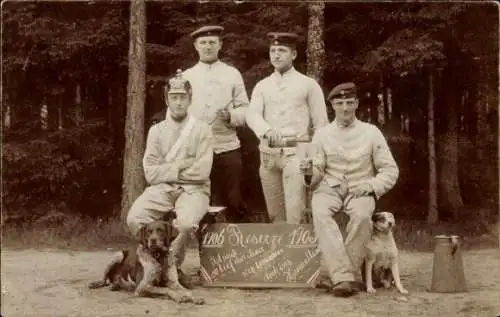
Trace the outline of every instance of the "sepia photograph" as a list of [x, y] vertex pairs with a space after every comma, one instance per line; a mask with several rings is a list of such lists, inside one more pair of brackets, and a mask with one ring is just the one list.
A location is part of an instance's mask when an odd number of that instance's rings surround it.
[[492, 1], [160, 0], [4, 0], [1, 4], [1, 252], [0, 257], [1, 317], [136, 317], [141, 316], [304, 317], [315, 316], [408, 317], [500, 317], [500, 138], [499, 134], [500, 50], [500, 5]]

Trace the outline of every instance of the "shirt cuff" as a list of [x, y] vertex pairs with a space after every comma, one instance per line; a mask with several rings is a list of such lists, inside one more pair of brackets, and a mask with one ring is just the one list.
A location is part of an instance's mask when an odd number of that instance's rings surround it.
[[173, 181], [177, 181], [179, 180], [180, 168], [180, 162], [175, 162], [170, 166], [169, 171], [166, 178], [167, 178], [169, 182]]
[[374, 196], [377, 200], [380, 199], [385, 192], [383, 187], [378, 180], [374, 177], [368, 181], [368, 184], [370, 184], [373, 190], [373, 192], [372, 192]]

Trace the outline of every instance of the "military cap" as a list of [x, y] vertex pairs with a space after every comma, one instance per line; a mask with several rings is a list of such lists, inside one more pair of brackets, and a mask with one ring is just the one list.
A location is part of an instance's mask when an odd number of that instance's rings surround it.
[[173, 94], [177, 93], [182, 94], [186, 94], [191, 92], [191, 86], [190, 82], [182, 77], [182, 73], [181, 69], [178, 69], [175, 76], [170, 79], [168, 83], [168, 86], [165, 92], [169, 94]]
[[224, 30], [225, 29], [221, 26], [213, 25], [207, 25], [209, 26], [204, 26], [199, 28], [191, 33], [190, 36], [194, 39], [195, 39], [201, 36], [220, 36], [220, 35]]
[[280, 45], [289, 46], [295, 48], [297, 44], [298, 40], [298, 35], [294, 33], [284, 32], [269, 32], [268, 35], [270, 41], [270, 45]]
[[343, 83], [336, 86], [332, 89], [328, 95], [327, 99], [328, 101], [334, 98], [348, 98], [357, 97], [357, 89], [355, 84], [351, 82], [346, 82], [348, 83]]

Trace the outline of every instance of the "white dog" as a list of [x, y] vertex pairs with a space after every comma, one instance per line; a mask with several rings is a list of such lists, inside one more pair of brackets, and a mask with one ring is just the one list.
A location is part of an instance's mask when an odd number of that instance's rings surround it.
[[376, 293], [375, 287], [379, 287], [383, 285], [386, 288], [390, 288], [393, 281], [400, 293], [407, 294], [408, 292], [402, 285], [400, 278], [400, 273], [398, 261], [398, 250], [392, 233], [392, 229], [395, 224], [395, 220], [393, 214], [388, 212], [377, 212], [372, 215], [373, 227], [372, 236], [366, 246], [366, 255], [363, 263], [362, 272], [362, 277], [368, 293]]

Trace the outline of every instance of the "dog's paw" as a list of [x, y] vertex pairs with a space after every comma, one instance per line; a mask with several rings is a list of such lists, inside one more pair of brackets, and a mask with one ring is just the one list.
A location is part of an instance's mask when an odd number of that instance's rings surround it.
[[399, 302], [408, 302], [408, 297], [404, 296], [400, 295], [402, 296], [396, 296], [394, 299]]
[[409, 293], [406, 289], [401, 287], [401, 288], [398, 289], [401, 294], [408, 294]]
[[184, 287], [178, 282], [170, 282], [170, 279], [167, 285], [167, 286], [167, 287], [173, 290], [178, 291], [187, 292], [187, 289]]
[[204, 299], [205, 298], [193, 298], [193, 303], [196, 305], [204, 305], [206, 303]]
[[367, 288], [367, 293], [373, 294], [377, 292], [376, 291], [374, 287], [372, 286], [368, 287]]
[[181, 296], [179, 300], [179, 303], [186, 303], [193, 302], [193, 298], [192, 298], [188, 296]]
[[139, 297], [144, 297], [146, 293], [145, 290], [140, 289], [136, 289], [134, 292], [134, 296]]
[[110, 285], [109, 288], [110, 291], [119, 291], [121, 289], [120, 285], [114, 283]]
[[92, 282], [91, 282], [86, 286], [90, 289], [94, 289], [102, 287], [106, 285], [106, 282], [104, 281], [94, 281]]

